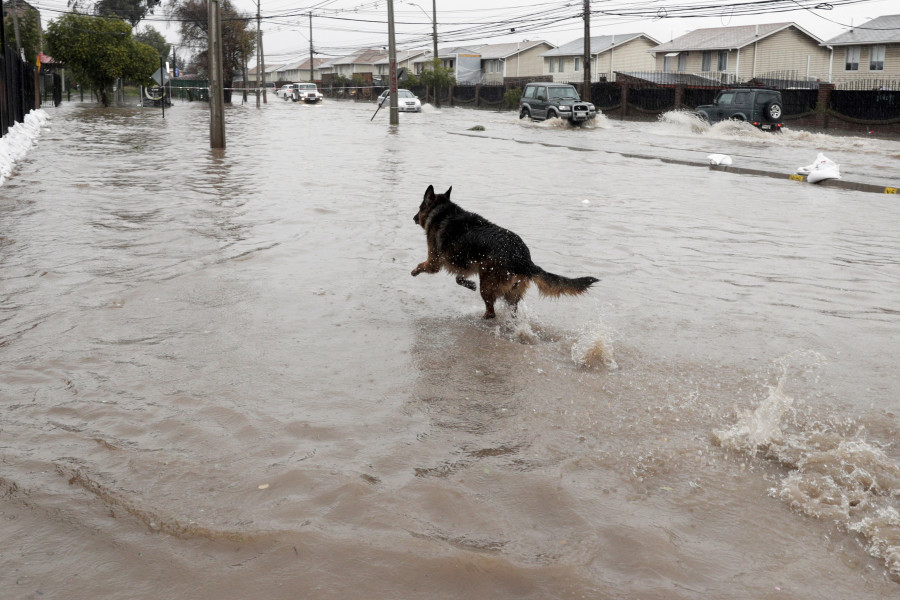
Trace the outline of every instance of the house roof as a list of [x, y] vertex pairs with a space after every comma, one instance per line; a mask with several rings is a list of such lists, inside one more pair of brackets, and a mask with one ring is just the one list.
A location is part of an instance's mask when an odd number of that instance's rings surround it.
[[517, 54], [531, 49], [537, 46], [544, 45], [548, 46], [552, 48], [553, 44], [544, 40], [540, 40], [530, 41], [527, 40], [519, 42], [496, 44], [488, 44], [477, 49], [482, 59], [504, 59]]
[[719, 80], [709, 78], [694, 74], [670, 72], [622, 72], [616, 71], [616, 75], [622, 75], [628, 78], [658, 85], [720, 86], [722, 84]]
[[732, 50], [739, 49], [789, 28], [794, 27], [817, 42], [822, 44], [822, 40], [792, 22], [712, 28], [697, 29], [663, 44], [656, 46], [651, 52], [691, 51], [712, 50]]
[[[410, 60], [425, 55], [428, 51], [428, 49], [417, 49], [415, 50], [400, 50], [396, 51], [396, 60], [399, 62]], [[389, 56], [386, 56], [373, 63], [377, 65], [389, 63]]]
[[878, 44], [900, 43], [900, 14], [881, 16], [853, 28], [825, 42], [826, 45], [835, 46], [880, 43]]
[[[285, 64], [267, 64], [265, 68], [265, 73], [268, 74], [273, 73], [278, 70], [282, 68]], [[255, 65], [248, 70], [248, 75], [252, 74], [255, 75], [256, 73], [256, 67]]]
[[[659, 44], [659, 41], [643, 33], [628, 33], [622, 34], [596, 36], [591, 36], [590, 41], [590, 49], [593, 56], [607, 51], [614, 47], [619, 46], [643, 36], [655, 44]], [[543, 57], [574, 56], [582, 56], [584, 53], [584, 37], [582, 37], [540, 55]]]
[[[480, 49], [486, 45], [475, 45], [477, 46], [465, 47], [461, 46], [445, 48], [438, 48], [439, 58], [454, 58], [460, 55], [471, 55], [480, 56]], [[430, 53], [426, 56], [422, 56], [412, 61], [416, 63], [432, 61], [432, 57]]]
[[[277, 69], [278, 72], [282, 72], [292, 70], [298, 70], [309, 69], [309, 58], [307, 58], [283, 65]], [[319, 67], [330, 60], [325, 58], [314, 58], [314, 69]]]
[[387, 55], [387, 52], [379, 49], [366, 49], [358, 52], [334, 59], [328, 62], [329, 66], [356, 64], [371, 65]]

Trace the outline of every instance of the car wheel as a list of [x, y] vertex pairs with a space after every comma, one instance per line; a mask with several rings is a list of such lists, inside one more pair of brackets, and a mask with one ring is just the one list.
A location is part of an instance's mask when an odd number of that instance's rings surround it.
[[783, 114], [783, 108], [779, 102], [775, 101], [770, 101], [766, 106], [765, 110], [765, 114], [768, 119], [772, 121], [778, 121], [782, 118]]
[[547, 119], [558, 118], [559, 114], [554, 110], [553, 109], [549, 109], [547, 113]]
[[520, 111], [519, 118], [522, 119], [531, 118], [531, 115], [529, 109], [525, 107], [523, 107]]

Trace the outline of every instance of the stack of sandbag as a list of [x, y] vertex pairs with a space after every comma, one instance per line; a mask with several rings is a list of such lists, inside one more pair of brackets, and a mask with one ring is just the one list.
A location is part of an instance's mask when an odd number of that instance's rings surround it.
[[716, 153], [718, 154], [712, 154], [707, 157], [710, 165], [731, 165], [732, 161], [731, 157], [727, 155]]
[[814, 162], [807, 166], [798, 168], [796, 173], [807, 176], [807, 182], [814, 183], [829, 179], [840, 179], [839, 165], [820, 152]]

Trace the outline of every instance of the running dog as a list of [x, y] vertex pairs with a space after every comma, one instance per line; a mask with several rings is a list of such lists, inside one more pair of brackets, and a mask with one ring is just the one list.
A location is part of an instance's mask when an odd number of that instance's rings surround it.
[[480, 291], [486, 307], [483, 317], [488, 320], [495, 317], [494, 302], [502, 296], [515, 313], [518, 303], [533, 280], [543, 296], [581, 295], [600, 279], [588, 276], [572, 279], [546, 272], [532, 262], [529, 249], [518, 235], [494, 224], [477, 214], [466, 211], [449, 200], [452, 187], [442, 194], [435, 194], [433, 186], [429, 185], [419, 209], [412, 220], [426, 231], [428, 258], [411, 272], [413, 277], [421, 273], [437, 273], [443, 268], [455, 275], [457, 284], [476, 291], [476, 283], [466, 277], [478, 274]]

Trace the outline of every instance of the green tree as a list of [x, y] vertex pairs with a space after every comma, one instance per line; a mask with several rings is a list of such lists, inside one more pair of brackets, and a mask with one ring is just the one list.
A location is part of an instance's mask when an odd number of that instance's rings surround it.
[[109, 105], [108, 91], [119, 77], [147, 83], [151, 75], [159, 66], [159, 56], [155, 49], [133, 39], [130, 25], [122, 21], [74, 13], [68, 13], [51, 22], [48, 27], [45, 37], [49, 53], [57, 60], [63, 62], [78, 80], [99, 92], [101, 103], [105, 106]]
[[[227, 87], [243, 69], [244, 57], [256, 51], [255, 32], [248, 27], [250, 17], [237, 11], [230, 0], [222, 0], [221, 5], [222, 24], [223, 78]], [[173, 7], [173, 15], [181, 21], [181, 33], [182, 43], [197, 47], [208, 47], [208, 0], [184, 0]], [[207, 51], [202, 49], [194, 58], [201, 74], [209, 74]], [[231, 91], [225, 90], [225, 102], [231, 102]]]
[[158, 55], [165, 60], [169, 58], [171, 51], [171, 44], [168, 43], [162, 33], [151, 26], [145, 26], [143, 29], [134, 34], [134, 39], [137, 41], [152, 47], [157, 50]]
[[436, 107], [440, 107], [440, 91], [456, 85], [456, 80], [453, 70], [443, 66], [442, 62], [438, 57], [432, 60], [431, 68], [423, 70], [418, 76], [418, 80], [421, 85], [429, 86], [434, 90], [435, 102]]
[[[37, 11], [27, 7], [18, 18], [19, 24], [19, 44], [24, 50], [26, 61], [30, 64], [35, 64], [37, 55], [40, 50], [40, 40], [39, 17]], [[15, 31], [14, 24], [11, 12], [8, 12], [4, 22], [8, 45], [15, 47], [16, 43], [14, 32]]]

